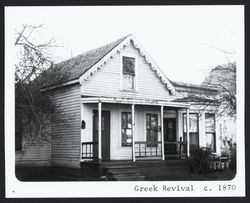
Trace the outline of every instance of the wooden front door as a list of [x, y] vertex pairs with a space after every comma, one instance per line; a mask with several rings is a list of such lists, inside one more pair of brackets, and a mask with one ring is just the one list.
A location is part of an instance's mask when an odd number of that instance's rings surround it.
[[[101, 137], [101, 142], [102, 148], [101, 146], [102, 152], [102, 160], [105, 161], [110, 160], [110, 112], [108, 111], [102, 111], [102, 119], [101, 132], [102, 130]], [[93, 112], [93, 141], [98, 143], [98, 112], [99, 111], [95, 110]], [[94, 156], [97, 157], [98, 157], [98, 146], [97, 144], [94, 148]]]
[[174, 118], [164, 118], [164, 149], [165, 155], [176, 155], [177, 153], [177, 149], [176, 144], [171, 144], [171, 142], [176, 142], [176, 119]]

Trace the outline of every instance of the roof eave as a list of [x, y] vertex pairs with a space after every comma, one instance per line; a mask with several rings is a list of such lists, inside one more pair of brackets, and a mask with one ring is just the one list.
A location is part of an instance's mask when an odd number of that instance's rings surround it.
[[52, 86], [46, 87], [41, 89], [40, 91], [43, 92], [52, 90], [64, 87], [70, 85], [74, 84], [79, 83], [79, 79], [73, 79], [75, 80], [66, 81], [68, 82], [63, 82], [63, 83]]

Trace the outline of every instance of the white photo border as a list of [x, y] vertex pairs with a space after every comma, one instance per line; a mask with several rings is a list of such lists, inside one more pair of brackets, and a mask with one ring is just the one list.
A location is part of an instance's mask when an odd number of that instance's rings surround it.
[[[238, 45], [237, 80], [237, 171], [236, 176], [233, 180], [227, 181], [130, 181], [114, 182], [110, 181], [104, 182], [91, 181], [77, 182], [22, 182], [17, 179], [15, 175], [15, 149], [14, 145], [15, 123], [15, 115], [14, 111], [15, 107], [14, 82], [13, 49], [12, 40], [8, 34], [14, 30], [9, 23], [11, 9], [18, 9], [15, 7], [5, 7], [5, 164], [6, 196], [7, 198], [28, 197], [33, 197], [37, 198], [44, 197], [49, 198], [80, 197], [153, 197], [241, 197], [245, 196], [245, 129], [244, 115], [245, 109], [244, 103], [245, 101], [245, 89], [244, 42], [244, 5], [239, 6], [238, 4], [237, 8], [242, 16], [242, 30], [239, 31], [240, 36]], [[188, 187], [193, 188], [193, 191], [163, 191], [163, 186], [172, 187], [178, 187]], [[159, 191], [147, 192], [140, 192], [136, 191], [136, 186], [145, 187], [157, 187]], [[219, 191], [218, 189], [219, 185], [230, 185], [228, 184], [237, 186], [235, 190], [225, 191]]]

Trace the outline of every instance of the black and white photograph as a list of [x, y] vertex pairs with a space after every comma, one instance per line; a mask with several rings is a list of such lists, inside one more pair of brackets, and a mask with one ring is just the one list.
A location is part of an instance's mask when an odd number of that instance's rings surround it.
[[6, 127], [5, 147], [6, 173], [6, 196], [11, 197], [168, 197], [183, 196], [245, 196], [244, 103], [244, 6], [239, 5], [210, 6], [55, 6], [5, 7], [5, 59], [6, 111], [5, 115]]

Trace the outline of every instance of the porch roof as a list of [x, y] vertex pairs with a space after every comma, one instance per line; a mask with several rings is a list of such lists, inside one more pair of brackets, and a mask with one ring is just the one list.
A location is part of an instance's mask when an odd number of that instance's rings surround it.
[[124, 98], [106, 97], [83, 97], [85, 98], [81, 98], [81, 102], [84, 103], [99, 103], [97, 102], [108, 103], [125, 104], [144, 105], [163, 106], [173, 107], [186, 108], [190, 108], [190, 104], [185, 103], [181, 102], [176, 102], [161, 100], [142, 99]]

